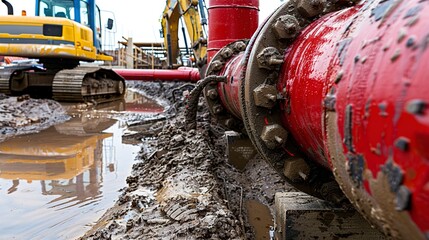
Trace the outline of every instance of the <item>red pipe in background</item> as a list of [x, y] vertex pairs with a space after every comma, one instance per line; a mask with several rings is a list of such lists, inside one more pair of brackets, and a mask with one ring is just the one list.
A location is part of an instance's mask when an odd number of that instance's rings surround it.
[[237, 40], [248, 39], [253, 35], [258, 26], [258, 22], [259, 0], [210, 0], [208, 9], [209, 21], [208, 46], [208, 64], [214, 55], [222, 48], [228, 44]]
[[139, 81], [182, 81], [197, 82], [200, 78], [200, 74], [198, 69], [196, 68], [181, 67], [175, 70], [153, 69], [112, 69], [117, 73], [125, 79], [129, 81], [134, 81], [132, 80]]

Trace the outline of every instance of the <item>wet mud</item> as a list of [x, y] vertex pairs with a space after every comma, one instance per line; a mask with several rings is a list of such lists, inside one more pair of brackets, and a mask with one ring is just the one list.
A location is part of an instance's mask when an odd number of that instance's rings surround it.
[[[155, 100], [151, 103], [163, 106], [163, 111], [146, 114], [135, 110], [137, 104], [144, 104], [139, 100], [132, 100], [133, 96], [127, 96], [134, 102], [131, 104], [121, 103], [101, 109], [95, 109], [88, 115], [84, 110], [95, 108], [89, 104], [78, 106], [65, 106], [71, 117], [79, 117], [87, 123], [85, 131], [96, 130], [95, 125], [102, 126], [104, 117], [120, 120], [121, 126], [126, 126], [120, 141], [126, 144], [138, 144], [140, 148], [137, 157], [132, 157], [134, 162], [130, 174], [126, 179], [126, 187], [122, 188], [113, 206], [109, 210], [92, 213], [90, 209], [85, 214], [96, 216], [103, 215], [98, 221], [89, 224], [83, 229], [91, 228], [80, 239], [269, 239], [274, 217], [274, 196], [276, 191], [295, 191], [257, 154], [250, 154], [245, 150], [247, 164], [241, 164], [239, 168], [235, 167], [234, 158], [229, 162], [226, 151], [226, 139], [224, 130], [212, 120], [203, 100], [198, 101], [197, 128], [187, 131], [184, 116], [186, 95], [193, 87], [187, 84], [184, 88], [182, 83], [136, 83], [128, 86], [138, 93]], [[108, 163], [103, 165], [106, 172], [116, 167]], [[58, 239], [66, 239], [65, 235], [58, 235]]]
[[[136, 160], [132, 174], [127, 179], [128, 186], [124, 190], [114, 207], [103, 216], [95, 227], [80, 239], [269, 239], [270, 229], [273, 225], [274, 211], [274, 194], [278, 191], [293, 191], [274, 170], [257, 155], [251, 158], [247, 164], [239, 169], [230, 164], [226, 155], [226, 141], [224, 130], [213, 122], [202, 98], [198, 104], [197, 129], [186, 130], [183, 98], [170, 105], [175, 109], [168, 109], [164, 119], [136, 122], [130, 128], [138, 132], [124, 137], [128, 141], [143, 141], [145, 144]], [[167, 93], [178, 86], [166, 84], [161, 87]], [[167, 95], [163, 96], [168, 101], [172, 101]], [[144, 92], [146, 86], [140, 86]]]

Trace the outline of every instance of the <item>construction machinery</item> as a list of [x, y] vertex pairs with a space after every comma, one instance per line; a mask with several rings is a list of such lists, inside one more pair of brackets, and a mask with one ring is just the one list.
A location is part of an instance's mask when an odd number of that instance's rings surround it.
[[[167, 64], [169, 68], [176, 68], [181, 65], [177, 60], [181, 58], [179, 44], [179, 23], [182, 18], [186, 26], [187, 34], [182, 26], [182, 29], [188, 57], [194, 58], [195, 66], [202, 68], [207, 62], [206, 54], [207, 52], [207, 38], [204, 27], [207, 23], [204, 10], [204, 5], [202, 0], [167, 0], [166, 3], [161, 22], [162, 28], [162, 34], [164, 38], [164, 43], [167, 50]], [[186, 34], [188, 36], [191, 42], [192, 52], [194, 53], [189, 53]], [[184, 61], [182, 57], [182, 62]]]
[[[50, 97], [59, 101], [89, 101], [104, 102], [122, 98], [125, 91], [125, 83], [122, 77], [111, 70], [98, 67], [85, 67], [80, 65], [80, 61], [86, 62], [103, 61], [112, 61], [113, 57], [103, 54], [100, 43], [102, 28], [100, 11], [93, 0], [64, 0], [60, 1], [46, 0], [36, 0], [36, 9], [34, 17], [9, 15], [0, 17], [0, 52], [6, 56], [17, 56], [37, 59], [37, 64], [28, 64], [13, 66], [7, 66], [0, 69], [0, 92], [13, 95], [28, 94], [38, 97]], [[4, 0], [8, 9], [8, 14], [13, 14], [12, 6]], [[106, 27], [112, 29], [113, 20], [109, 19]]]
[[[206, 75], [189, 98], [187, 120], [189, 129], [196, 127], [195, 114], [199, 92], [203, 91], [212, 115], [226, 128], [245, 132], [262, 157], [299, 189], [338, 204], [344, 203], [344, 194], [359, 212], [389, 238], [402, 239], [427, 239], [429, 235], [429, 212], [427, 205], [429, 198], [429, 123], [428, 119], [429, 93], [427, 64], [429, 60], [429, 1], [413, 0], [406, 1], [388, 0], [375, 0], [361, 1], [287, 0], [277, 9], [256, 29], [259, 0], [211, 0], [209, 4], [208, 65]], [[288, 229], [277, 229], [276, 233], [280, 235]]]

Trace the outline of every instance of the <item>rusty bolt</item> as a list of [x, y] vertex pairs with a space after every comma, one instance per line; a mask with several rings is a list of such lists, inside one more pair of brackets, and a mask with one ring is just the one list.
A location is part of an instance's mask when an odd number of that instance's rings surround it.
[[298, 2], [297, 8], [298, 12], [303, 16], [307, 18], [311, 18], [316, 16], [322, 13], [324, 9], [326, 1], [327, 0], [302, 0]]
[[213, 71], [219, 71], [223, 68], [224, 64], [220, 61], [218, 60], [213, 61], [210, 65], [211, 66], [212, 66]]
[[246, 44], [244, 42], [240, 41], [239, 41], [235, 43], [234, 43], [232, 47], [234, 51], [239, 52], [244, 51], [246, 48]]
[[268, 125], [264, 126], [260, 137], [261, 137], [262, 141], [266, 144], [267, 148], [272, 149], [274, 149], [281, 146], [286, 142], [288, 134], [286, 130], [281, 126], [278, 124], [270, 124], [272, 125]]
[[294, 16], [290, 15], [284, 15], [279, 17], [273, 25], [273, 29], [276, 36], [279, 40], [291, 39], [297, 36], [300, 30], [299, 22], [298, 21]]
[[233, 54], [233, 50], [229, 48], [226, 47], [222, 49], [220, 55], [221, 53], [222, 58], [226, 59], [230, 58]]
[[276, 103], [277, 99], [277, 90], [275, 86], [273, 85], [266, 84], [262, 84], [253, 90], [253, 94], [254, 100], [256, 106], [268, 108], [270, 109], [274, 107]]
[[285, 177], [286, 177], [293, 182], [299, 182], [304, 181], [308, 179], [310, 174], [310, 168], [309, 166], [303, 158], [295, 157], [293, 157], [286, 160], [284, 166], [284, 170], [283, 172]]
[[257, 55], [258, 63], [259, 68], [264, 68], [269, 70], [273, 70], [278, 66], [283, 63], [283, 57], [277, 49], [273, 47], [268, 47], [264, 49]]
[[195, 7], [196, 6], [198, 6], [199, 2], [198, 0], [192, 0], [191, 3], [191, 5]]
[[220, 114], [223, 110], [223, 109], [222, 105], [218, 104], [216, 105], [214, 105], [213, 108], [213, 112], [216, 114]]
[[214, 100], [218, 97], [218, 93], [216, 89], [211, 89], [207, 91], [207, 95], [210, 99]]

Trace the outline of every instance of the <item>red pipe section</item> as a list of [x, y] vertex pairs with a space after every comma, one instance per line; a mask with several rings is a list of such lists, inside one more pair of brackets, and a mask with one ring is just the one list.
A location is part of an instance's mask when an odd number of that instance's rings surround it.
[[[281, 100], [282, 123], [305, 153], [320, 165], [332, 170], [337, 181], [352, 203], [387, 234], [396, 238], [425, 239], [429, 231], [429, 138], [429, 73], [428, 69], [429, 57], [429, 6], [426, 1], [414, 0], [405, 1], [378, 0], [364, 2], [360, 5], [330, 14], [310, 24], [287, 49], [277, 88], [285, 100]], [[227, 77], [227, 83], [218, 85], [218, 92], [223, 104], [231, 113], [242, 119], [239, 109], [240, 99], [239, 89], [244, 71], [250, 71], [242, 68], [245, 56], [241, 54], [228, 61], [220, 74]], [[229, 22], [228, 15], [223, 10], [220, 17], [210, 22], [212, 30], [222, 31]], [[214, 42], [208, 41], [213, 52], [225, 44], [219, 44], [221, 38], [216, 38]], [[244, 27], [240, 24], [235, 31], [242, 31]], [[230, 36], [221, 36], [226, 40]]]
[[[290, 107], [291, 115], [284, 111], [283, 121], [294, 137], [307, 152], [321, 164], [339, 172], [337, 178], [341, 179], [346, 194], [370, 201], [375, 206], [362, 206], [361, 211], [395, 227], [385, 232], [393, 235], [398, 234], [403, 238], [418, 239], [429, 231], [429, 156], [429, 113], [427, 107], [429, 103], [428, 67], [429, 57], [429, 13], [429, 4], [416, 0], [398, 2], [394, 1], [385, 1], [370, 3], [330, 15], [310, 25], [295, 42], [285, 60], [278, 89], [286, 88], [290, 98], [284, 103], [283, 108]], [[380, 211], [378, 216], [374, 216], [374, 210]], [[319, 153], [321, 148], [325, 154]]]
[[237, 40], [248, 39], [253, 35], [258, 26], [258, 22], [259, 0], [210, 0], [208, 10], [209, 22], [208, 45], [208, 62], [210, 62], [213, 56], [222, 48], [228, 44]]
[[127, 80], [130, 81], [136, 80], [134, 81], [182, 81], [197, 82], [200, 78], [199, 69], [195, 68], [182, 67], [175, 70], [153, 69], [112, 69], [117, 73]]

